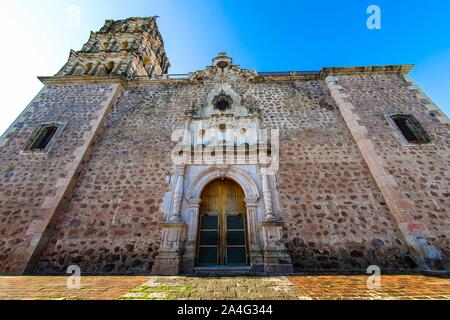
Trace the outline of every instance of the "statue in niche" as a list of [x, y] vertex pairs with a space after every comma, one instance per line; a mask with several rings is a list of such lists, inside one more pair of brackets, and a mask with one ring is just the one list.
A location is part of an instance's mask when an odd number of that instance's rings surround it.
[[89, 42], [87, 43], [82, 47], [81, 51], [83, 52], [87, 52], [91, 51], [92, 47], [92, 43]]
[[134, 75], [135, 71], [134, 65], [132, 64], [131, 63], [126, 73], [127, 80], [128, 79], [132, 79]]
[[100, 64], [97, 69], [95, 75], [98, 76], [105, 76], [107, 73], [107, 69], [105, 65], [104, 64]]
[[99, 42], [98, 42], [94, 43], [94, 44], [91, 49], [91, 52], [96, 53], [97, 53], [101, 50], [101, 46]]
[[84, 75], [85, 71], [85, 69], [81, 64], [77, 64], [72, 73], [72, 75], [76, 76], [80, 75]]
[[132, 49], [134, 50], [138, 50], [139, 48], [139, 43], [135, 40], [134, 40], [131, 46]]
[[110, 47], [110, 51], [113, 52], [115, 52], [119, 50], [120, 48], [120, 46], [117, 41], [113, 41]]

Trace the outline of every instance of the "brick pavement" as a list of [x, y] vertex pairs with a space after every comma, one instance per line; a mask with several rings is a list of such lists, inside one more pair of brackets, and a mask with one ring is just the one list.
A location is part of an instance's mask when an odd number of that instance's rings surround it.
[[0, 277], [0, 300], [57, 300], [62, 299], [85, 300], [108, 300], [116, 298], [149, 279], [149, 277], [124, 276], [110, 277], [92, 277], [86, 276], [81, 278], [81, 289], [68, 289], [67, 284], [68, 277], [44, 276], [24, 277]]
[[169, 299], [190, 300], [206, 300], [210, 299], [237, 300], [257, 300], [264, 299], [273, 300], [348, 299], [450, 299], [450, 279], [424, 276], [401, 275], [397, 276], [381, 276], [381, 288], [377, 290], [368, 290], [367, 285], [367, 276], [313, 276], [273, 277], [209, 277], [205, 278], [191, 277], [110, 276], [81, 277], [81, 289], [67, 289], [67, 277], [0, 277], [0, 300], [37, 300], [41, 299], [50, 300], [75, 299], [92, 300], [109, 300], [113, 299], [132, 300], [165, 300]]
[[392, 300], [409, 300], [450, 299], [450, 279], [424, 276], [387, 275], [381, 277], [381, 289], [369, 290], [367, 284], [368, 276], [303, 276], [289, 277], [289, 280], [299, 289], [307, 293], [313, 299], [319, 299], [334, 300], [338, 299], [347, 300], [371, 300], [375, 299]]
[[204, 278], [188, 277], [154, 277], [146, 283], [121, 297], [121, 299], [138, 299], [163, 300], [167, 299], [174, 300], [206, 300], [210, 299], [231, 300], [310, 300], [310, 297], [304, 294], [298, 289], [285, 277], [208, 277]]

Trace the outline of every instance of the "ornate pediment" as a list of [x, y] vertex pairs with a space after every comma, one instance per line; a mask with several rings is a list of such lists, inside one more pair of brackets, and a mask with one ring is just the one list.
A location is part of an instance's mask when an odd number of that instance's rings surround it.
[[257, 71], [241, 69], [239, 65], [234, 65], [232, 59], [225, 54], [227, 53], [220, 53], [217, 57], [212, 60], [212, 65], [207, 67], [203, 70], [195, 72], [190, 79], [202, 81], [206, 80], [219, 81], [223, 79], [226, 81], [231, 81], [241, 79], [251, 79], [258, 76]]
[[214, 117], [232, 117], [243, 118], [247, 117], [260, 118], [260, 113], [256, 103], [251, 97], [241, 96], [236, 89], [243, 80], [247, 80], [253, 78], [257, 75], [256, 71], [241, 70], [239, 66], [233, 64], [232, 59], [224, 53], [220, 53], [217, 57], [213, 59], [213, 65], [202, 71], [196, 72], [191, 76], [191, 80], [202, 80], [209, 83], [211, 88], [206, 97], [199, 101], [193, 101], [190, 109], [186, 111], [187, 118], [204, 119]]

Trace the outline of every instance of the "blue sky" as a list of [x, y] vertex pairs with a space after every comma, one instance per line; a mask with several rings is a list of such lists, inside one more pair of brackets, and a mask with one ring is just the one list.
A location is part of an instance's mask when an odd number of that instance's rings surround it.
[[[91, 30], [98, 31], [106, 19], [120, 19], [132, 16], [147, 16], [160, 15], [158, 22], [172, 66], [169, 73], [186, 73], [204, 68], [218, 52], [225, 51], [244, 68], [263, 71], [317, 70], [326, 66], [370, 65], [412, 63], [417, 65], [410, 75], [449, 116], [450, 109], [450, 1], [444, 0], [396, 0], [298, 1], [192, 0], [129, 0], [125, 1], [103, 0], [98, 1], [76, 0], [1, 0], [0, 5], [0, 24], [2, 47], [0, 51], [3, 73], [1, 79], [0, 134], [8, 127], [38, 92], [42, 86], [35, 76], [55, 74], [67, 60], [70, 49], [80, 49], [87, 40]], [[366, 27], [367, 7], [373, 3], [381, 8], [381, 30], [370, 30]], [[70, 27], [72, 5], [80, 8], [80, 26]]]

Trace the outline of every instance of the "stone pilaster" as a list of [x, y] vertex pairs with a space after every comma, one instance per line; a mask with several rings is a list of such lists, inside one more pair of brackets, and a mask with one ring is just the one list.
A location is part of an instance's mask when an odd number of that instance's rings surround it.
[[358, 124], [360, 119], [355, 110], [355, 106], [349, 101], [348, 96], [344, 91], [343, 87], [339, 85], [339, 77], [327, 77], [326, 83], [336, 103], [345, 122], [357, 144], [368, 167], [383, 195], [389, 208], [397, 223], [420, 269], [427, 270], [434, 265], [438, 265], [443, 256], [437, 248], [429, 244], [426, 238], [429, 234], [427, 226], [422, 222], [416, 221], [413, 217], [416, 210], [415, 205], [409, 200], [402, 197], [398, 191], [398, 185], [393, 176], [386, 170], [387, 164], [384, 159], [379, 156], [374, 148], [374, 144], [369, 135], [367, 128]]
[[158, 255], [155, 259], [154, 265], [152, 269], [152, 274], [159, 275], [178, 275], [182, 270], [182, 256], [184, 252], [187, 232], [187, 225], [184, 223], [164, 223], [162, 226], [162, 236], [161, 245], [158, 251]]
[[271, 172], [269, 168], [264, 164], [261, 168], [261, 174], [263, 193], [264, 207], [264, 220], [261, 224], [264, 246], [264, 271], [269, 274], [278, 273], [293, 273], [293, 268], [290, 256], [287, 252], [286, 247], [283, 241], [283, 221], [275, 216], [273, 210], [273, 201], [272, 192], [268, 177]]
[[184, 188], [184, 184], [185, 166], [178, 164], [175, 171], [176, 180], [176, 184], [173, 196], [173, 201], [172, 210], [167, 222], [162, 224], [162, 236], [161, 245], [158, 251], [158, 255], [155, 259], [155, 263], [152, 269], [152, 273], [158, 275], [176, 275], [182, 272], [182, 258], [185, 252], [187, 236], [188, 226], [187, 224], [181, 221], [181, 213]]
[[248, 237], [249, 245], [250, 263], [252, 267], [252, 272], [264, 272], [264, 263], [263, 254], [260, 243], [260, 235], [258, 221], [257, 217], [258, 199], [256, 198], [247, 198], [245, 199], [247, 211], [248, 230], [249, 234]]
[[199, 219], [200, 207], [201, 199], [188, 199], [189, 206], [188, 207], [189, 218], [190, 222], [189, 222], [187, 239], [186, 246], [183, 256], [182, 261], [182, 269], [183, 273], [188, 274], [192, 274], [195, 266], [196, 253], [197, 243], [198, 227]]
[[293, 268], [290, 256], [287, 252], [285, 245], [283, 241], [283, 222], [280, 221], [278, 222], [273, 221], [269, 222], [266, 221], [261, 223], [262, 230], [263, 234], [264, 246], [264, 265], [265, 273], [269, 274], [280, 273], [280, 274], [293, 273]]

